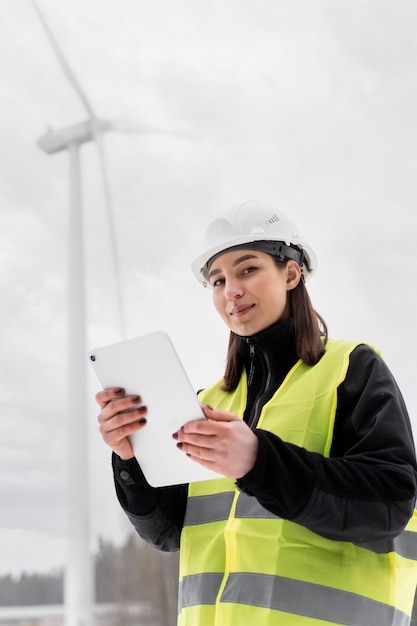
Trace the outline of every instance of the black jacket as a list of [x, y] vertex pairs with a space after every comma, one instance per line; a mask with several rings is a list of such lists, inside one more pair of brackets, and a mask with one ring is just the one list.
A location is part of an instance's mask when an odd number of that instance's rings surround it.
[[[412, 434], [406, 407], [397, 385], [385, 363], [373, 349], [366, 345], [360, 345], [352, 352], [346, 378], [337, 390], [338, 401], [330, 459], [286, 442], [270, 432], [256, 428], [260, 408], [274, 393], [298, 358], [295, 348], [295, 340], [291, 322], [280, 322], [255, 336], [240, 341], [239, 354], [248, 372], [248, 402], [244, 417], [254, 430], [259, 442], [257, 460], [252, 470], [237, 482], [238, 488], [256, 497], [262, 505], [276, 515], [303, 525], [329, 539], [361, 543], [390, 540], [402, 532], [412, 513], [416, 498], [417, 468]], [[157, 548], [170, 551], [178, 549], [187, 498], [187, 484], [155, 489], [148, 485], [136, 460], [124, 461], [113, 454], [113, 467], [118, 500], [138, 533]], [[272, 376], [266, 388], [265, 353], [271, 366]]]

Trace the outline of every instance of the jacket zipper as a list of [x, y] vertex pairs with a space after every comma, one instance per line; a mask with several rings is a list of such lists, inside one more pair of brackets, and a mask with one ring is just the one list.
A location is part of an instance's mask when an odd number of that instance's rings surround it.
[[[262, 351], [259, 354], [262, 355], [265, 366], [266, 376], [264, 376], [265, 383], [262, 391], [258, 395], [253, 405], [250, 417], [247, 422], [250, 428], [252, 429], [256, 428], [263, 406], [263, 399], [267, 397], [272, 378], [272, 370], [269, 358], [267, 354]], [[250, 369], [248, 379], [248, 388], [252, 384], [254, 375], [255, 367], [254, 361], [255, 353], [255, 347], [248, 338], [251, 361]]]

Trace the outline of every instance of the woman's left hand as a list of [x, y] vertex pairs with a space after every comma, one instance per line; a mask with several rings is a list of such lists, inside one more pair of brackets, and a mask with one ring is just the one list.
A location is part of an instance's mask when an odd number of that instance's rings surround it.
[[212, 408], [207, 405], [202, 408], [208, 420], [198, 420], [187, 423], [177, 432], [172, 436], [178, 441], [177, 446], [193, 460], [210, 469], [224, 476], [235, 479], [241, 478], [251, 470], [255, 464], [258, 448], [258, 440], [256, 436], [243, 420], [234, 414]]

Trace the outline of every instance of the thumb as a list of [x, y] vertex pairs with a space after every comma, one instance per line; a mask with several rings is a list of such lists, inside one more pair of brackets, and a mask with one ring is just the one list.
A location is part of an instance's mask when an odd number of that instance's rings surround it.
[[202, 408], [205, 415], [210, 420], [227, 422], [234, 421], [241, 421], [239, 417], [233, 413], [228, 412], [213, 408], [209, 405], [204, 405]]

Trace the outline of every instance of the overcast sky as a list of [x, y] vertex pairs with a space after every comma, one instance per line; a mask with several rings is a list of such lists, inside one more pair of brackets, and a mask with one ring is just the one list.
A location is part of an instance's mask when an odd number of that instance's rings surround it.
[[[106, 134], [105, 143], [114, 214], [127, 337], [163, 328], [170, 333], [196, 389], [221, 377], [228, 334], [212, 308], [210, 294], [195, 281], [188, 266], [199, 252], [205, 223], [222, 207], [247, 199], [264, 199], [285, 210], [302, 228], [319, 257], [319, 269], [308, 287], [315, 306], [328, 322], [331, 336], [368, 341], [381, 350], [403, 391], [415, 429], [417, 425], [416, 374], [417, 172], [417, 6], [414, 1], [360, 0], [152, 0], [37, 0], [98, 116], [108, 119], [123, 119], [168, 130], [173, 134]], [[68, 402], [67, 365], [67, 280], [69, 177], [69, 153], [46, 156], [35, 143], [48, 127], [61, 128], [86, 120], [86, 110], [61, 71], [30, 0], [15, 0], [4, 5], [0, 22], [0, 278], [1, 282], [0, 477], [0, 572], [39, 571], [64, 564], [68, 513], [66, 505]], [[91, 143], [82, 148], [84, 223], [88, 317], [88, 349], [119, 339], [109, 235], [96, 148]], [[99, 386], [91, 375], [88, 406], [91, 521], [93, 548], [98, 535], [120, 542], [127, 528], [113, 493], [108, 451], [97, 434], [94, 395]]]

